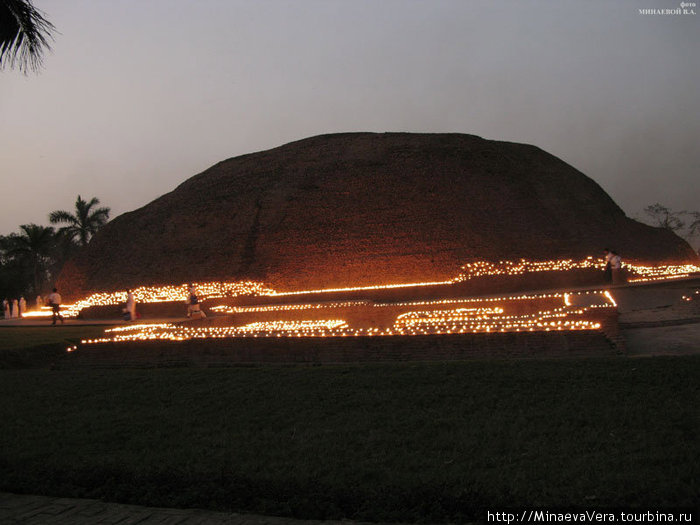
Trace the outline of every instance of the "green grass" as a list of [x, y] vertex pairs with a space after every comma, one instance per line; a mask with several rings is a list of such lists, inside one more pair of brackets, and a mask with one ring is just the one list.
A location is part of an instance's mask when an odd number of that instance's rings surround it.
[[56, 326], [22, 327], [7, 326], [0, 328], [0, 369], [17, 368], [49, 368], [54, 361], [64, 354], [66, 347], [83, 339], [96, 337], [102, 334], [108, 326], [65, 326], [60, 324]]
[[533, 506], [636, 507], [697, 505], [700, 492], [700, 357], [682, 358], [482, 361], [451, 363], [350, 366], [68, 371], [38, 370], [0, 370], [0, 490], [95, 498], [159, 506], [203, 507], [311, 518], [346, 518], [363, 520], [458, 521], [483, 517], [483, 509], [526, 505]]
[[104, 333], [104, 330], [111, 327], [106, 325], [94, 326], [87, 325], [77, 326], [63, 325], [59, 324], [55, 326], [17, 327], [8, 326], [0, 328], [0, 351], [21, 349], [52, 344], [61, 344], [78, 341], [81, 339], [95, 337]]

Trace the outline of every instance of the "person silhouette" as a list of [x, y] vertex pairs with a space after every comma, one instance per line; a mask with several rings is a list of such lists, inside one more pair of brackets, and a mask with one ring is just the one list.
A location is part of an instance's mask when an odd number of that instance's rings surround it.
[[56, 326], [56, 320], [60, 319], [61, 323], [64, 324], [64, 319], [60, 313], [61, 296], [58, 292], [57, 288], [53, 288], [53, 292], [49, 295], [48, 299], [49, 305], [52, 309], [52, 325]]

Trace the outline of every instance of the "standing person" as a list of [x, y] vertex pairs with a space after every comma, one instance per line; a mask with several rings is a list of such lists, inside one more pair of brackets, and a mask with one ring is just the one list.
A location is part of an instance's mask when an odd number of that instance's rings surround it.
[[604, 276], [605, 282], [612, 282], [612, 277], [611, 260], [613, 255], [609, 248], [604, 248], [603, 253], [604, 251], [604, 262], [605, 260]]
[[15, 297], [12, 302], [12, 306], [11, 317], [14, 318], [18, 318], [19, 316], [19, 306], [18, 301]]
[[199, 299], [196, 289], [191, 282], [188, 286], [188, 296], [187, 305], [188, 303], [187, 317], [198, 318], [203, 318], [207, 316], [204, 313], [200, 308]]
[[194, 283], [189, 283], [188, 288], [188, 298], [187, 302], [188, 306], [187, 313], [187, 317], [191, 317], [195, 311], [199, 310], [198, 298], [197, 296], [196, 289], [193, 284]]
[[53, 291], [48, 297], [49, 306], [52, 308], [52, 325], [56, 326], [56, 320], [59, 319], [63, 325], [64, 320], [60, 313], [61, 297], [56, 288], [53, 288]]
[[622, 275], [621, 271], [622, 267], [621, 258], [615, 251], [612, 251], [612, 257], [610, 261], [612, 278], [612, 283], [615, 285], [622, 283]]
[[36, 307], [37, 311], [41, 311], [44, 305], [43, 299], [42, 299], [41, 295], [37, 295], [36, 300]]
[[25, 298], [22, 296], [19, 301], [19, 317], [21, 318], [24, 313], [26, 313], [27, 304]]
[[10, 303], [6, 297], [3, 301], [3, 306], [4, 318], [8, 320], [11, 316], [10, 305]]
[[128, 321], [133, 321], [136, 319], [135, 300], [134, 296], [131, 290], [127, 288], [127, 298], [125, 310], [128, 315]]

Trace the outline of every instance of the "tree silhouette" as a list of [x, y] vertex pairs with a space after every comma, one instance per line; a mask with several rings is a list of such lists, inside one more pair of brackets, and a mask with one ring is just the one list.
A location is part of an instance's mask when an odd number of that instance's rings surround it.
[[56, 28], [32, 4], [30, 0], [0, 0], [0, 67], [8, 66], [12, 68], [17, 67], [20, 71], [27, 72], [27, 70], [37, 71], [41, 68], [43, 61], [43, 53], [45, 49], [50, 49], [49, 40], [53, 40], [52, 34]]
[[3, 258], [11, 260], [20, 267], [31, 268], [34, 293], [39, 293], [46, 278], [49, 266], [53, 261], [53, 254], [56, 238], [54, 228], [31, 224], [20, 226], [20, 234], [14, 233], [2, 238], [0, 242]]
[[700, 231], [700, 212], [685, 212], [692, 217], [692, 221], [688, 227], [690, 235], [694, 235]]
[[77, 241], [80, 246], [86, 246], [90, 239], [102, 225], [106, 223], [109, 217], [110, 209], [106, 207], [97, 207], [100, 203], [98, 199], [94, 197], [88, 202], [84, 200], [78, 195], [75, 205], [75, 214], [61, 210], [50, 212], [49, 219], [52, 224], [69, 224], [59, 229], [59, 233], [63, 234], [73, 241]]
[[656, 226], [670, 230], [674, 232], [683, 228], [685, 224], [679, 217], [680, 213], [678, 212], [673, 212], [668, 208], [658, 203], [646, 207], [644, 211], [656, 224]]

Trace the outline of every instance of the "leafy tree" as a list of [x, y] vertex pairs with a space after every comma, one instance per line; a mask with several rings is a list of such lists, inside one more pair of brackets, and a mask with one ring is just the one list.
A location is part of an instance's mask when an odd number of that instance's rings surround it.
[[29, 70], [37, 71], [41, 68], [43, 60], [42, 56], [45, 49], [50, 49], [49, 40], [53, 38], [52, 34], [56, 28], [32, 4], [30, 0], [0, 0], [0, 67], [8, 66], [12, 68], [16, 67], [25, 73]]
[[668, 208], [658, 203], [645, 207], [645, 212], [654, 222], [656, 226], [674, 231], [681, 230], [686, 224], [678, 217], [684, 212], [673, 212]]
[[50, 227], [41, 226], [34, 224], [20, 225], [20, 234], [14, 233], [0, 239], [0, 248], [2, 253], [3, 267], [8, 273], [20, 282], [9, 283], [16, 289], [26, 291], [30, 286], [34, 293], [40, 293], [48, 277], [49, 266], [54, 262], [54, 251], [56, 240], [54, 229]]
[[106, 207], [97, 207], [100, 202], [97, 198], [93, 197], [89, 202], [84, 200], [78, 195], [75, 205], [75, 213], [61, 210], [50, 212], [49, 219], [52, 224], [69, 224], [60, 229], [59, 233], [65, 235], [73, 241], [77, 241], [80, 246], [86, 246], [92, 236], [96, 233], [98, 229], [108, 221], [109, 217], [110, 209]]
[[693, 222], [690, 223], [688, 227], [689, 233], [691, 236], [696, 234], [700, 232], [700, 212], [685, 212], [689, 215], [691, 215]]
[[28, 290], [31, 277], [26, 267], [22, 266], [19, 261], [7, 259], [0, 262], [0, 300], [4, 298], [8, 299], [21, 296]]
[[698, 249], [697, 240], [700, 233], [700, 212], [696, 211], [680, 211], [676, 212], [658, 203], [645, 207], [644, 211], [647, 216], [651, 218], [654, 226], [665, 228], [673, 232], [682, 237], [696, 249]]

